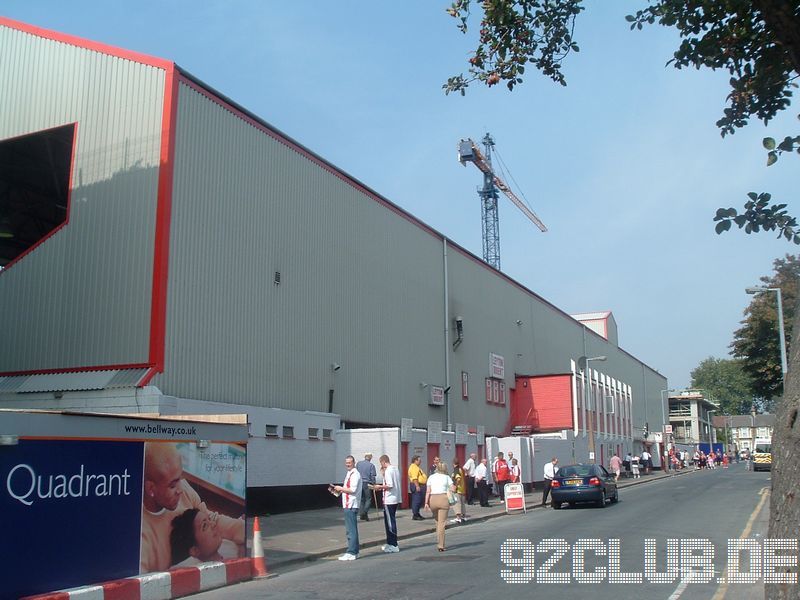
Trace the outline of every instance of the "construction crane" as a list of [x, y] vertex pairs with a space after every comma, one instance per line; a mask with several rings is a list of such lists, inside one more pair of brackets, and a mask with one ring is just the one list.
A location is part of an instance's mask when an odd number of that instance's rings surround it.
[[485, 151], [485, 157], [472, 139], [460, 140], [458, 148], [458, 158], [460, 163], [465, 166], [467, 162], [472, 162], [484, 175], [483, 187], [478, 189], [478, 193], [481, 200], [482, 219], [483, 260], [496, 269], [500, 270], [499, 223], [498, 214], [498, 189], [504, 193], [542, 232], [546, 232], [547, 228], [535, 213], [521, 200], [516, 196], [505, 182], [493, 171], [491, 161], [491, 153], [495, 144], [491, 134], [487, 133], [482, 140]]

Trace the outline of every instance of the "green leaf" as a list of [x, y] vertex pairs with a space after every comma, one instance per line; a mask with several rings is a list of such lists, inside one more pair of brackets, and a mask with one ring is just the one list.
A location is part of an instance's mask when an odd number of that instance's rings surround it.
[[778, 158], [776, 152], [772, 151], [768, 153], [767, 167], [768, 166], [770, 166], [777, 162]]
[[774, 138], [770, 137], [765, 137], [762, 142], [765, 149], [770, 150], [774, 150], [776, 146], [776, 143]]
[[731, 225], [731, 221], [721, 221], [716, 225], [715, 230], [717, 234], [719, 234], [730, 229]]

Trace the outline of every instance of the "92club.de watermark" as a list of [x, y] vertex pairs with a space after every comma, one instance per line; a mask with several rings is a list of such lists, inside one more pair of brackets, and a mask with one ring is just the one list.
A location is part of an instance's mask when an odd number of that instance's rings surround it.
[[715, 574], [715, 559], [719, 551], [709, 539], [689, 538], [670, 538], [660, 541], [650, 538], [644, 539], [642, 546], [635, 550], [641, 558], [641, 571], [621, 571], [621, 539], [604, 540], [595, 538], [578, 539], [571, 543], [561, 538], [543, 539], [537, 542], [523, 538], [506, 539], [500, 546], [501, 578], [508, 583], [566, 584], [570, 583], [655, 584], [687, 583], [692, 584], [738, 584], [777, 583], [796, 584], [798, 580], [798, 539], [729, 539], [723, 550], [725, 571]]

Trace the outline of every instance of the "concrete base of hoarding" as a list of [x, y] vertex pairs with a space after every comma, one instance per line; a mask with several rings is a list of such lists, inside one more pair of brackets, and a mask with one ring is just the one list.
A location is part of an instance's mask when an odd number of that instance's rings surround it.
[[165, 572], [152, 573], [103, 583], [26, 597], [21, 600], [110, 600], [115, 599], [136, 600], [169, 600], [253, 579], [252, 560], [247, 558], [216, 562], [204, 563], [195, 567], [180, 568]]

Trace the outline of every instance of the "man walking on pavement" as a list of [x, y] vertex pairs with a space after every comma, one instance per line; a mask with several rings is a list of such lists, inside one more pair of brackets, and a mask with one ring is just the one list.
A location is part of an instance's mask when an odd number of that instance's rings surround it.
[[548, 496], [550, 492], [553, 480], [558, 470], [557, 463], [558, 465], [558, 458], [554, 457], [549, 462], [544, 465], [544, 485], [542, 501], [541, 507], [546, 506]]
[[382, 491], [382, 495], [384, 514], [384, 521], [386, 536], [386, 544], [381, 548], [384, 553], [394, 553], [399, 551], [397, 536], [396, 513], [397, 507], [400, 502], [401, 488], [400, 474], [398, 468], [390, 464], [390, 458], [386, 455], [382, 455], [379, 459], [383, 476], [384, 483], [375, 485], [373, 489]]
[[371, 462], [373, 454], [369, 452], [364, 455], [364, 459], [358, 462], [356, 466], [362, 481], [362, 493], [360, 498], [359, 515], [360, 519], [364, 521], [369, 521], [369, 509], [371, 505], [373, 491], [370, 486], [376, 483], [376, 468]]
[[477, 456], [475, 453], [471, 453], [469, 458], [462, 467], [466, 478], [466, 503], [469, 505], [473, 505], [473, 498], [475, 482], [476, 460]]
[[358, 523], [357, 515], [362, 489], [362, 483], [361, 478], [355, 466], [355, 458], [350, 455], [345, 458], [345, 466], [347, 471], [343, 485], [334, 485], [330, 486], [331, 491], [340, 494], [344, 514], [347, 543], [347, 551], [337, 559], [343, 561], [351, 561], [358, 558], [359, 550]]
[[652, 459], [651, 455], [646, 448], [642, 451], [641, 457], [645, 470], [645, 474], [650, 474], [652, 466]]

